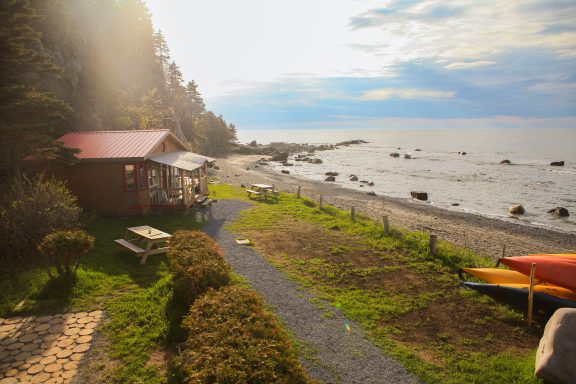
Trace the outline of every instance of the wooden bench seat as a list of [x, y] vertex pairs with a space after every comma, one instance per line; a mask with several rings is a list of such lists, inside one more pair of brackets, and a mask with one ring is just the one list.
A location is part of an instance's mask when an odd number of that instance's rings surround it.
[[121, 246], [137, 254], [140, 254], [146, 252], [146, 250], [124, 239], [116, 239], [115, 242]]
[[258, 196], [262, 194], [262, 192], [253, 190], [246, 190], [247, 194], [248, 192], [248, 197], [252, 196], [250, 195], [253, 194], [254, 194]]

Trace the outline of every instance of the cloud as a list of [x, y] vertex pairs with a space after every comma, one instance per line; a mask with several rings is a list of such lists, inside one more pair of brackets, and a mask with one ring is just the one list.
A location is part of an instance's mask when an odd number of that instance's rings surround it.
[[455, 62], [445, 66], [444, 68], [449, 69], [465, 69], [481, 67], [497, 64], [493, 61], [488, 61], [486, 60], [484, 61], [461, 62]]
[[455, 92], [421, 89], [405, 89], [383, 88], [381, 89], [376, 89], [365, 92], [361, 97], [362, 100], [385, 100], [394, 98], [403, 99], [417, 99], [440, 98], [454, 98]]

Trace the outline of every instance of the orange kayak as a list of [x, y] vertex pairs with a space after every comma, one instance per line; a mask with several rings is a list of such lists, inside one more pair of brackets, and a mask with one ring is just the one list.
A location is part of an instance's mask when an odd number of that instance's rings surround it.
[[576, 290], [576, 259], [572, 258], [566, 258], [546, 256], [519, 256], [517, 257], [507, 257], [500, 259], [503, 264], [527, 276], [530, 276], [531, 264], [535, 263], [536, 265], [535, 278], [564, 288], [572, 290]]
[[576, 258], [576, 254], [530, 254], [527, 256], [537, 256], [552, 257], [571, 258]]
[[504, 283], [517, 284], [529, 284], [531, 279], [527, 276], [521, 273], [516, 271], [503, 269], [499, 268], [462, 268], [463, 271], [476, 277], [486, 282], [493, 284], [500, 284]]

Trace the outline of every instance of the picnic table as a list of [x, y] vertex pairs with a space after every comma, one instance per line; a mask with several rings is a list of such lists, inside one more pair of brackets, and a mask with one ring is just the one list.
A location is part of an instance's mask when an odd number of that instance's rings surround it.
[[279, 197], [278, 196], [280, 192], [276, 191], [274, 185], [258, 184], [252, 184], [250, 189], [245, 190], [247, 193], [249, 198], [251, 198], [253, 194], [258, 197], [264, 197], [266, 200], [269, 195], [275, 198]]
[[127, 228], [124, 238], [115, 240], [116, 243], [134, 253], [141, 258], [140, 265], [145, 264], [148, 256], [151, 255], [165, 253], [169, 250], [168, 243], [171, 235], [167, 233], [146, 225], [140, 226]]

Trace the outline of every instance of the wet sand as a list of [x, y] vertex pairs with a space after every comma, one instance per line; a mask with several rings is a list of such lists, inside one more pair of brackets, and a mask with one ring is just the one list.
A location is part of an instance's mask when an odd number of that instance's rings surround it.
[[328, 183], [308, 180], [290, 175], [275, 173], [267, 166], [255, 167], [254, 163], [262, 156], [248, 155], [235, 155], [215, 161], [221, 170], [211, 172], [219, 181], [237, 186], [258, 183], [274, 184], [278, 190], [295, 193], [300, 185], [302, 194], [317, 201], [322, 193], [324, 203], [345, 209], [355, 206], [357, 212], [371, 217], [381, 222], [382, 215], [387, 215], [391, 226], [437, 234], [438, 238], [471, 249], [479, 254], [495, 259], [501, 256], [505, 244], [505, 256], [521, 255], [532, 253], [551, 253], [576, 252], [576, 233], [555, 230], [515, 223], [511, 220], [501, 220], [474, 214], [447, 210], [409, 199], [401, 199], [384, 196], [370, 196], [360, 191], [352, 190]]

